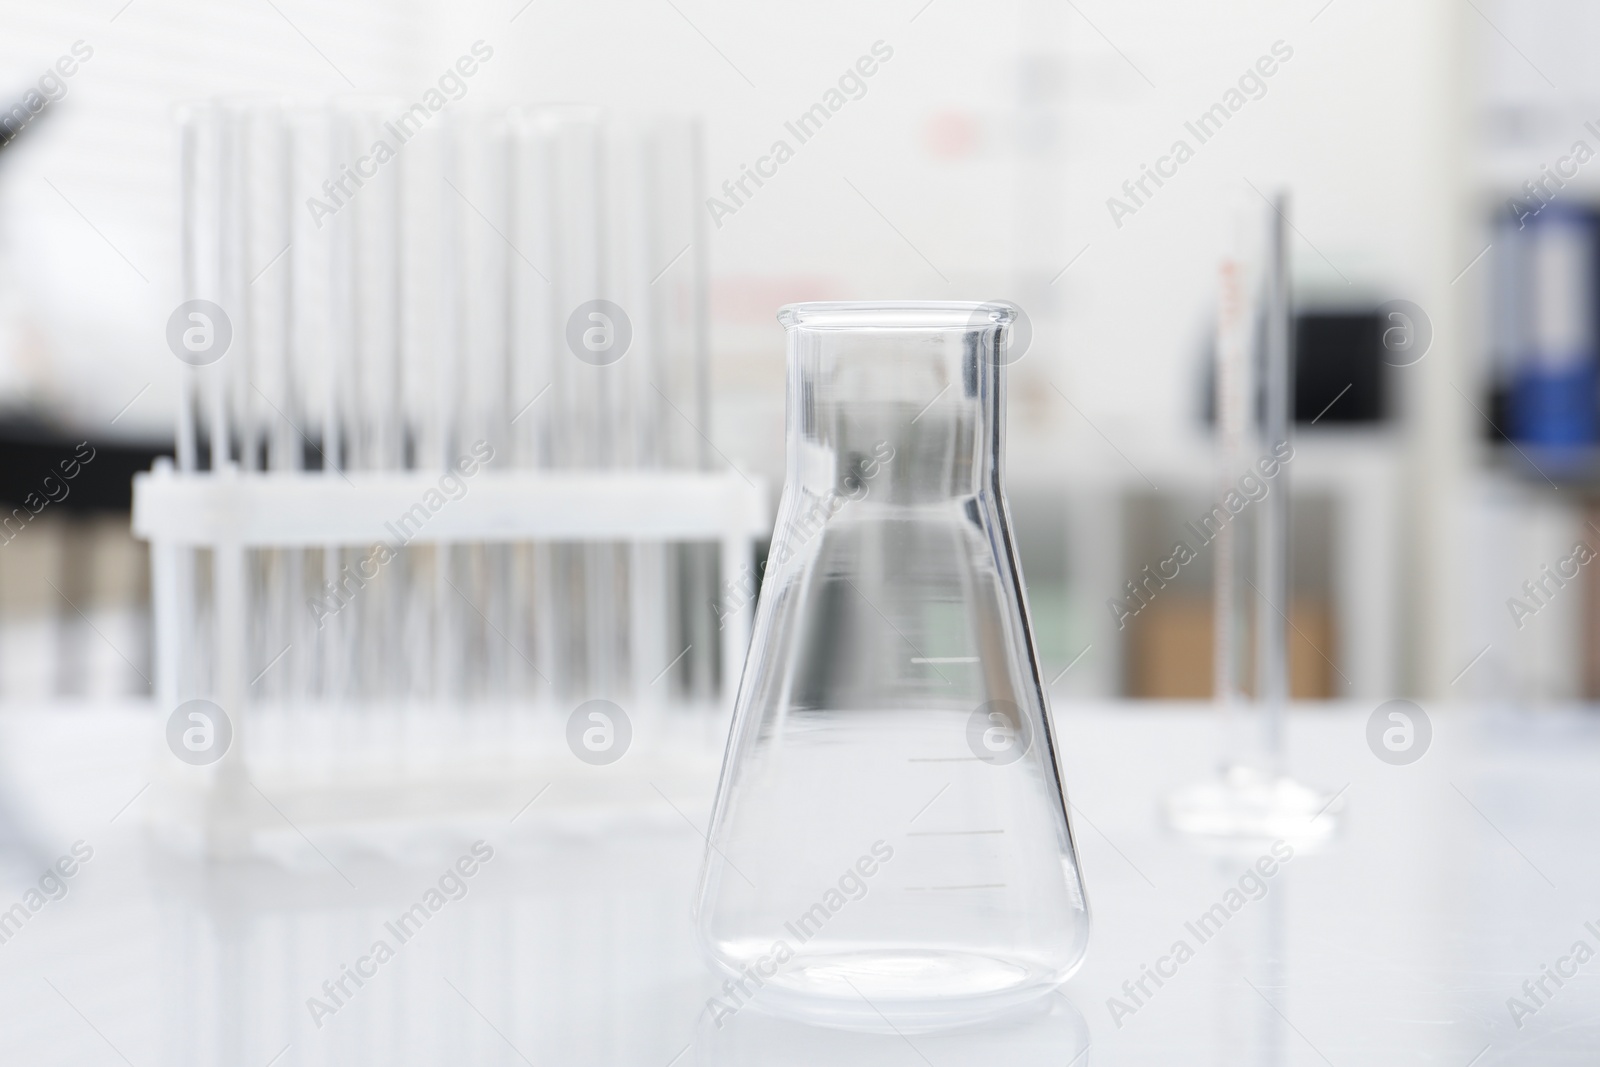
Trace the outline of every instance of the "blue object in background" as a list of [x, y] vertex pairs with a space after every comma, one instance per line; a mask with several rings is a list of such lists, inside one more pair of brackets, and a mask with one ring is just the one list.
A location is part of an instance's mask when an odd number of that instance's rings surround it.
[[1596, 292], [1596, 221], [1590, 212], [1550, 204], [1529, 221], [1521, 247], [1526, 297], [1523, 348], [1517, 355], [1511, 381], [1510, 407], [1511, 437], [1519, 442], [1550, 448], [1589, 446], [1597, 438], [1597, 393]]

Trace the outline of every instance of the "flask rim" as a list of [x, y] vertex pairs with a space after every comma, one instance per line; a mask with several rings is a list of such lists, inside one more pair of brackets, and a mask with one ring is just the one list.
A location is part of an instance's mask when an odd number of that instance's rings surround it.
[[1018, 310], [1015, 305], [1002, 301], [823, 301], [786, 304], [777, 311], [777, 320], [787, 329], [869, 329], [968, 330], [1010, 325], [1017, 318]]

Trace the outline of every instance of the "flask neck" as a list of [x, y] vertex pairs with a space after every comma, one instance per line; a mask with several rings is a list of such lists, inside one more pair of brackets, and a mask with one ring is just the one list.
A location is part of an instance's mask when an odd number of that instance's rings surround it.
[[1000, 305], [938, 305], [960, 312], [931, 323], [897, 321], [891, 312], [874, 316], [872, 306], [851, 305], [860, 320], [816, 326], [804, 320], [789, 323], [788, 483], [812, 496], [864, 503], [911, 506], [960, 501], [998, 484], [1002, 432], [1004, 320], [970, 310]]

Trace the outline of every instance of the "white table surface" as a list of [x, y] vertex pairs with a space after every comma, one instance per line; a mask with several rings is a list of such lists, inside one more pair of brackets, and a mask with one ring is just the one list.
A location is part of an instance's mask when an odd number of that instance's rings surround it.
[[[706, 798], [693, 791], [599, 819], [575, 812], [553, 793], [513, 823], [514, 808], [471, 821], [353, 833], [319, 827], [285, 835], [279, 858], [206, 864], [161, 847], [140, 815], [160, 720], [149, 708], [0, 708], [0, 782], [10, 824], [36, 851], [13, 862], [0, 887], [0, 910], [19, 900], [44, 864], [83, 839], [95, 856], [0, 949], [0, 1063], [77, 1065], [546, 1064], [559, 1065], [818, 1064], [1304, 1064], [1557, 1065], [1600, 1061], [1600, 955], [1516, 1024], [1507, 1002], [1581, 940], [1599, 952], [1600, 850], [1600, 716], [1577, 708], [1526, 713], [1432, 707], [1433, 746], [1415, 765], [1383, 764], [1365, 746], [1366, 705], [1297, 711], [1290, 727], [1290, 767], [1303, 780], [1346, 792], [1340, 834], [1318, 853], [1299, 853], [1213, 938], [1198, 946], [1184, 925], [1218, 901], [1254, 856], [1221, 855], [1169, 834], [1158, 816], [1162, 797], [1212, 771], [1221, 733], [1201, 705], [1058, 706], [1056, 716], [1094, 922], [1089, 961], [1040, 1012], [975, 1031], [895, 1037], [814, 1029], [744, 1011], [718, 1030], [703, 1010], [716, 985], [693, 947], [688, 920]], [[478, 838], [492, 843], [496, 857], [335, 1014], [315, 1025], [305, 1004]], [[1182, 937], [1196, 954], [1132, 1015], [1114, 1021], [1107, 1000]]]

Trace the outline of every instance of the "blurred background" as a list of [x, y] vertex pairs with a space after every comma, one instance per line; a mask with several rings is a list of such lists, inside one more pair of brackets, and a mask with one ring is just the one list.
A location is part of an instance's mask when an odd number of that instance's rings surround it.
[[[58, 444], [88, 440], [101, 453], [82, 482], [0, 555], [0, 693], [9, 698], [141, 693], [152, 670], [146, 554], [127, 532], [128, 474], [171, 449], [184, 367], [167, 350], [163, 325], [182, 297], [178, 105], [212, 96], [277, 96], [306, 104], [359, 93], [413, 99], [476, 40], [494, 49], [455, 108], [547, 101], [599, 104], [624, 117], [681, 116], [700, 120], [702, 194], [732, 208], [702, 217], [707, 318], [704, 411], [708, 460], [765, 481], [769, 510], [782, 479], [783, 357], [775, 307], [801, 298], [1011, 298], [1031, 316], [1035, 340], [1011, 381], [1010, 486], [1043, 658], [1058, 669], [1093, 647], [1061, 684], [1073, 696], [1176, 697], [1208, 694], [1205, 561], [1179, 589], [1119, 630], [1105, 604], [1207, 499], [1206, 420], [1216, 261], [1236, 205], [1282, 186], [1292, 191], [1298, 348], [1295, 620], [1311, 649], [1297, 648], [1296, 695], [1314, 698], [1415, 694], [1570, 700], [1594, 697], [1599, 680], [1584, 665], [1596, 639], [1596, 592], [1588, 577], [1517, 627], [1506, 599], [1585, 536], [1595, 433], [1591, 173], [1573, 147], [1600, 148], [1584, 108], [1594, 95], [1565, 28], [1588, 13], [1552, 3], [1392, 10], [1341, 1], [1324, 10], [1224, 3], [1185, 13], [1021, 3], [979, 15], [958, 5], [890, 13], [819, 9], [791, 26], [736, 8], [506, 9], [496, 5], [188, 8], [138, 0], [121, 12], [89, 6], [9, 4], [2, 56], [14, 100], [77, 48], [85, 57], [0, 154], [4, 286], [0, 304], [0, 374], [7, 498], [18, 506]], [[785, 130], [878, 43], [893, 56], [803, 145]], [[1246, 105], [1203, 145], [1187, 128], [1280, 41], [1281, 69], [1246, 86]], [[1382, 346], [1391, 300], [1420, 308], [1431, 336], [1426, 357], [1406, 367]], [[723, 192], [782, 137], [797, 149], [763, 185]], [[1124, 190], [1181, 139], [1196, 150], [1164, 184]]]
[[[217, 1009], [208, 1030], [144, 1021], [126, 1039], [184, 1062], [266, 1062], [336, 959], [308, 947], [403, 906], [420, 827], [493, 809], [498, 833], [550, 792], [575, 837], [523, 848], [460, 937], [473, 968], [510, 974], [512, 950], [556, 955], [605, 936], [648, 959], [682, 953], [635, 881], [689, 882], [784, 469], [784, 303], [836, 299], [1008, 299], [1025, 310], [1032, 341], [1009, 375], [1008, 486], [1039, 653], [1059, 716], [1087, 707], [1123, 717], [1212, 695], [1211, 561], [1204, 555], [1133, 618], [1114, 607], [1216, 498], [1211, 396], [1219, 262], [1236, 218], [1289, 194], [1295, 365], [1290, 676], [1296, 700], [1368, 710], [1388, 698], [1538, 711], [1600, 699], [1600, 254], [1600, 10], [1571, 0], [1295, 0], [817, 3], [780, 9], [714, 0], [393, 2], [0, 1], [0, 503], [0, 694], [17, 849], [124, 817], [216, 854], [240, 831], [299, 874], [403, 889], [329, 918], [289, 883], [201, 866], [149, 867], [168, 964]], [[669, 1001], [600, 969], [573, 978], [579, 1022], [608, 1025], [628, 1005], [652, 1057], [700, 1003], [679, 971]], [[564, 729], [579, 702], [604, 698], [627, 708], [640, 746], [625, 777], [602, 778]], [[218, 699], [240, 730], [228, 759], [196, 769], [150, 725], [197, 697]], [[505, 478], [565, 477], [533, 514], [517, 514], [461, 466], [461, 496], [439, 480], [480, 445]], [[582, 801], [650, 806], [677, 845], [582, 838]], [[591, 322], [576, 306], [598, 292], [624, 310], [633, 345], [618, 362], [578, 351]], [[201, 498], [184, 486], [229, 469], [296, 473], [290, 495]], [[195, 298], [226, 308], [233, 347], [220, 358], [180, 343]], [[427, 529], [396, 563], [369, 562], [370, 546], [421, 502]], [[83, 959], [121, 918], [111, 906], [66, 935]], [[512, 986], [490, 976], [461, 995], [500, 1019]], [[540, 988], [552, 1027], [570, 1024], [554, 979]], [[578, 1053], [567, 1062], [621, 1062], [631, 1047]], [[444, 1022], [415, 1047], [461, 1048]], [[403, 1018], [414, 995], [396, 986], [383, 1018]], [[401, 146], [395, 160], [364, 161], [382, 138]], [[482, 1062], [514, 1056], [483, 1033]], [[1431, 880], [1448, 866], [1406, 851]], [[27, 998], [4, 1010], [26, 1030]]]

